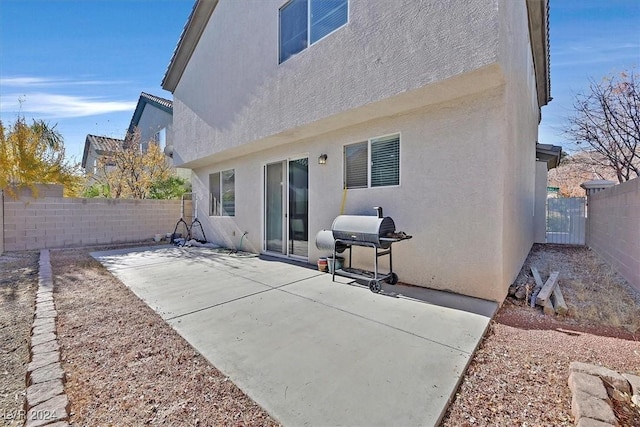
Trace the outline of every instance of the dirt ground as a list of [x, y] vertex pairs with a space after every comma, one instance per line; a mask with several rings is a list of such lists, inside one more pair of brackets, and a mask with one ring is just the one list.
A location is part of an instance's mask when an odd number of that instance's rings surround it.
[[[67, 377], [66, 391], [71, 403], [71, 425], [113, 426], [130, 425], [161, 425], [202, 426], [236, 425], [271, 426], [278, 423], [200, 355], [156, 314], [88, 254], [89, 250], [51, 251], [62, 361]], [[570, 411], [571, 393], [567, 385], [569, 363], [575, 361], [597, 364], [616, 370], [640, 375], [640, 293], [632, 289], [590, 250], [583, 248], [534, 246], [516, 283], [533, 282], [528, 267], [535, 265], [545, 279], [551, 271], [560, 271], [559, 281], [570, 309], [568, 317], [544, 316], [539, 308], [532, 309], [520, 301], [508, 298], [498, 312], [472, 361], [441, 426], [570, 426], [574, 424]], [[2, 269], [0, 319], [3, 329], [1, 374], [3, 379], [0, 411], [21, 408], [29, 331], [37, 282], [37, 253], [14, 253], [0, 257]], [[640, 426], [640, 409], [631, 405], [616, 408], [623, 426]]]
[[22, 252], [0, 256], [0, 411], [0, 424], [11, 426], [23, 426], [24, 416], [22, 412], [24, 400], [26, 368], [29, 360], [29, 338], [34, 309], [35, 294], [38, 286], [38, 268], [39, 252]]

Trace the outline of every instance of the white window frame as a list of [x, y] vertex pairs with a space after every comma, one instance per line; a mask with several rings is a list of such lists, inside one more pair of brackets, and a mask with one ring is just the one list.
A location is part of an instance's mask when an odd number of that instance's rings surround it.
[[311, 46], [314, 45], [350, 23], [350, 6], [351, 0], [347, 0], [347, 18], [346, 22], [333, 30], [314, 42], [311, 42], [311, 11], [310, 0], [307, 0], [307, 15], [306, 19], [307, 27], [307, 46], [298, 52], [281, 61], [280, 62], [281, 50], [281, 30], [282, 26], [281, 15], [281, 11], [292, 3], [293, 0], [288, 0], [285, 4], [280, 7], [278, 13], [278, 63], [281, 64], [300, 53], [306, 50]]
[[[209, 178], [209, 211], [208, 213], [210, 217], [235, 217], [236, 211], [236, 199], [235, 194], [236, 184], [235, 180], [236, 172], [234, 168], [222, 170], [208, 174]], [[226, 172], [231, 172], [232, 170], [234, 178], [233, 185], [233, 191], [234, 195], [233, 204], [233, 214], [230, 214], [223, 209], [223, 203], [222, 203], [224, 183], [223, 182], [223, 174]], [[214, 208], [213, 193], [211, 187], [211, 175], [218, 175], [219, 184], [218, 193], [221, 199], [218, 203], [219, 209]]]
[[[401, 162], [402, 156], [402, 137], [400, 132], [387, 134], [370, 138], [365, 141], [352, 142], [347, 144], [344, 144], [342, 149], [343, 163], [343, 188], [346, 188], [347, 171], [345, 148], [352, 145], [364, 143], [367, 143], [367, 187], [355, 187], [347, 188], [349, 190], [376, 189], [383, 188], [396, 188], [401, 186], [402, 168]], [[381, 139], [384, 139], [397, 136], [398, 140], [398, 184], [372, 187], [371, 182], [372, 168], [371, 145]]]

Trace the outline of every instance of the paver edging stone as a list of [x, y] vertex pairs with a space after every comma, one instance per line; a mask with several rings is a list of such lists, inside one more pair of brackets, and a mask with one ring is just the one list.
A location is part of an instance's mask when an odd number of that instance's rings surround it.
[[39, 272], [39, 287], [35, 297], [35, 309], [31, 332], [31, 339], [29, 347], [30, 361], [27, 368], [26, 381], [27, 390], [24, 408], [26, 413], [25, 426], [30, 427], [44, 426], [57, 427], [68, 426], [70, 402], [64, 391], [65, 374], [60, 362], [60, 347], [57, 340], [56, 329], [57, 312], [55, 306], [53, 291], [53, 276], [51, 267], [49, 250], [45, 249], [40, 251]]
[[[633, 393], [633, 397], [640, 393], [640, 377], [624, 373], [619, 373], [604, 367], [580, 362], [571, 362], [570, 367], [570, 372], [568, 384], [572, 392], [572, 411], [577, 427], [596, 427], [619, 426], [606, 387], [608, 386], [618, 393], [629, 394]], [[607, 397], [602, 394], [603, 389]]]

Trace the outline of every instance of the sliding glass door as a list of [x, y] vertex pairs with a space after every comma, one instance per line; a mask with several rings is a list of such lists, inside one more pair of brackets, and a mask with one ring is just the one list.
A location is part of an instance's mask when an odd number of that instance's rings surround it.
[[265, 251], [297, 258], [308, 258], [308, 205], [308, 158], [304, 157], [277, 162], [266, 165], [264, 171], [265, 176], [264, 201], [265, 210], [264, 215], [265, 220], [264, 229], [264, 247]]

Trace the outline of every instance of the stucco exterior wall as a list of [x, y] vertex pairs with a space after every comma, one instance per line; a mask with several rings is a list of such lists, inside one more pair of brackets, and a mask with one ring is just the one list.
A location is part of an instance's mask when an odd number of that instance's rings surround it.
[[[393, 217], [398, 228], [412, 235], [414, 239], [394, 245], [394, 268], [405, 282], [497, 300], [501, 297], [502, 264], [501, 237], [502, 194], [499, 190], [502, 171], [494, 166], [495, 155], [500, 148], [500, 135], [504, 133], [502, 100], [504, 95], [499, 89], [494, 91], [418, 110], [402, 116], [385, 118], [290, 144], [232, 159], [195, 170], [193, 185], [201, 201], [199, 215], [208, 238], [226, 246], [237, 247], [244, 232], [249, 231], [243, 242], [243, 249], [258, 252], [262, 251], [263, 219], [263, 169], [265, 164], [297, 156], [309, 155], [309, 226], [310, 230], [309, 259], [311, 263], [323, 254], [314, 247], [315, 234], [322, 229], [329, 229], [334, 218], [339, 214], [343, 191], [343, 145], [397, 132], [401, 135], [401, 185], [397, 187], [347, 190], [345, 214], [374, 214], [372, 206], [383, 206], [385, 215]], [[236, 217], [207, 217], [208, 174], [215, 172], [235, 168]], [[357, 260], [363, 267], [372, 268], [371, 250], [357, 250]], [[322, 152], [328, 155], [327, 165], [319, 165], [317, 159]]]
[[[225, 246], [238, 247], [244, 232], [243, 249], [262, 252], [264, 164], [301, 156], [309, 156], [309, 262], [314, 262], [321, 254], [312, 242], [318, 230], [329, 228], [340, 211], [343, 180], [343, 145], [395, 133], [401, 133], [401, 184], [397, 187], [347, 190], [346, 214], [373, 214], [372, 206], [383, 206], [386, 215], [393, 217], [398, 228], [415, 237], [394, 246], [394, 267], [402, 281], [501, 302], [533, 244], [536, 176], [535, 150], [539, 112], [525, 1], [497, 0], [437, 2], [402, 0], [390, 2], [351, 0], [349, 24], [282, 64], [277, 64], [277, 13], [284, 0], [252, 2], [250, 8], [240, 7], [238, 1], [221, 0], [174, 93], [174, 161], [194, 168], [193, 185], [201, 200], [199, 216], [205, 225], [207, 237]], [[236, 217], [207, 217], [208, 174], [235, 168]], [[371, 268], [371, 251], [356, 250], [356, 263]], [[327, 153], [327, 165], [317, 165], [317, 157]]]
[[[218, 159], [210, 156], [235, 148], [229, 157], [292, 142], [336, 129], [481, 91], [500, 83], [500, 72], [491, 64], [496, 64], [498, 53], [497, 0], [478, 0], [474, 2], [410, 0], [385, 1], [349, 0], [349, 23], [283, 63], [278, 65], [278, 10], [287, 0], [246, 1], [220, 0], [199, 42], [174, 93], [175, 163], [186, 162], [188, 167], [197, 167]], [[434, 83], [464, 75], [475, 70], [481, 70], [485, 75], [446, 86], [446, 91], [420, 90]]]
[[538, 137], [539, 112], [532, 52], [529, 40], [527, 11], [525, 2], [506, 0], [499, 0], [500, 37], [500, 63], [505, 75], [505, 89], [504, 108], [505, 132], [501, 139], [503, 198], [503, 212], [501, 232], [503, 244], [502, 249], [503, 262], [502, 297], [506, 296], [508, 287], [516, 277], [534, 241], [534, 229], [536, 145]]
[[155, 234], [162, 234], [173, 232], [175, 224], [180, 217], [180, 200], [138, 200], [65, 198], [42, 193], [37, 199], [22, 197], [19, 201], [5, 198], [4, 209], [4, 250], [9, 251], [69, 247], [129, 242], [137, 242], [152, 239]]
[[535, 189], [535, 202], [534, 225], [534, 243], [546, 243], [546, 209], [548, 176], [547, 163], [542, 161], [537, 161], [536, 164]]
[[[146, 144], [150, 141], [155, 141], [155, 136], [161, 129], [166, 128], [166, 144], [171, 146], [172, 130], [172, 115], [154, 106], [147, 103], [140, 117], [137, 128], [140, 132], [140, 140], [142, 144]], [[164, 146], [160, 148], [164, 149]]]
[[587, 244], [608, 262], [633, 286], [640, 291], [640, 177], [598, 192], [588, 197], [588, 225]]

